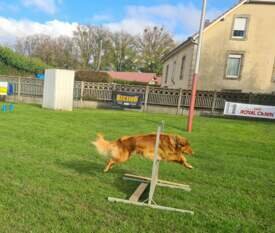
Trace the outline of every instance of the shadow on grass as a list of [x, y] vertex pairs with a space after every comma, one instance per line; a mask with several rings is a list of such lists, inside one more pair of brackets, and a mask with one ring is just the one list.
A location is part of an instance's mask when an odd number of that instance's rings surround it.
[[[128, 196], [130, 195], [137, 186], [137, 183], [123, 180], [122, 178], [125, 173], [129, 173], [129, 171], [124, 169], [119, 168], [118, 166], [114, 166], [114, 168], [107, 173], [103, 172], [105, 165], [98, 163], [90, 161], [84, 160], [71, 160], [73, 161], [61, 162], [63, 163], [57, 163], [63, 167], [68, 168], [75, 171], [80, 174], [84, 175], [88, 175], [94, 177], [101, 177], [102, 179], [102, 183], [104, 183], [111, 186], [115, 189], [126, 194]], [[110, 178], [107, 177], [109, 176]]]
[[[107, 174], [103, 172], [105, 165], [98, 163], [90, 161], [84, 160], [71, 160], [73, 161], [69, 161], [61, 163], [59, 163], [63, 166], [74, 170], [80, 174], [85, 174], [95, 176]], [[118, 168], [118, 166], [114, 166], [114, 168], [113, 169], [109, 171], [109, 173], [118, 174], [122, 176], [123, 174], [129, 172], [126, 170]]]

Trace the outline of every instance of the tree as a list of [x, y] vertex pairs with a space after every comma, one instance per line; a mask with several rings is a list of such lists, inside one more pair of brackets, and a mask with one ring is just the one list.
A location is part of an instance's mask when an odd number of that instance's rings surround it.
[[72, 39], [68, 37], [59, 37], [55, 39], [55, 51], [56, 51], [54, 59], [54, 64], [59, 67], [76, 69], [80, 66], [79, 65], [77, 58], [77, 52], [74, 44]]
[[68, 37], [63, 37], [53, 38], [49, 36], [45, 35], [33, 35], [23, 38], [17, 39], [17, 44], [16, 42], [15, 50], [20, 53], [32, 57], [38, 57], [46, 63], [52, 66], [57, 67], [63, 68], [65, 67], [69, 68], [73, 68], [77, 65], [74, 46], [72, 40]]
[[109, 52], [110, 58], [110, 62], [112, 66], [113, 69], [117, 71], [131, 71], [136, 70], [138, 69], [137, 64], [137, 53], [135, 41], [135, 38], [129, 34], [122, 31], [111, 34], [111, 47]]
[[125, 32], [111, 32], [102, 27], [91, 25], [79, 25], [73, 33], [73, 38], [61, 36], [56, 38], [46, 35], [34, 35], [18, 39], [15, 48], [18, 53], [32, 57], [38, 57], [46, 63], [54, 67], [77, 69], [107, 70], [126, 71], [135, 71], [152, 72], [160, 74], [162, 69], [162, 64], [161, 59], [163, 55], [175, 46], [174, 42], [170, 34], [162, 28], [155, 27], [145, 29], [142, 35], [137, 36], [133, 36]]
[[[105, 29], [101, 27], [97, 27], [92, 25], [79, 25], [74, 33], [74, 35], [73, 39], [78, 52], [78, 57], [80, 61], [81, 65], [82, 68], [86, 68], [90, 67], [96, 70], [98, 66], [101, 66], [100, 58], [104, 57], [105, 53], [104, 52], [104, 48], [109, 46], [108, 45], [109, 41], [108, 38], [109, 32]], [[99, 48], [101, 48], [101, 42], [103, 50]]]
[[146, 72], [151, 72], [155, 73], [160, 74], [162, 70], [162, 64], [161, 60], [164, 55], [173, 48], [176, 46], [170, 34], [164, 28], [160, 28], [156, 27], [150, 28], [146, 28], [141, 36], [137, 38], [137, 44], [138, 54], [141, 71]]

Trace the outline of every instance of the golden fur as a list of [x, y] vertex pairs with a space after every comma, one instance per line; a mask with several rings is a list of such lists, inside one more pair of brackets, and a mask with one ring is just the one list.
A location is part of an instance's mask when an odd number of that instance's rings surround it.
[[[138, 154], [146, 158], [153, 160], [154, 154], [154, 148], [156, 140], [156, 134], [152, 134], [133, 136], [124, 136], [114, 141], [108, 141], [104, 138], [102, 134], [98, 134], [96, 141], [92, 142], [95, 146], [97, 150], [100, 154], [111, 158], [108, 162], [104, 170], [106, 172], [110, 170], [114, 164], [121, 163], [127, 161], [133, 153]], [[159, 154], [159, 159], [161, 160], [172, 161], [181, 164], [190, 169], [192, 169], [192, 165], [188, 164], [184, 155], [185, 154], [193, 155], [192, 149], [187, 139], [178, 135], [162, 134], [160, 135]]]

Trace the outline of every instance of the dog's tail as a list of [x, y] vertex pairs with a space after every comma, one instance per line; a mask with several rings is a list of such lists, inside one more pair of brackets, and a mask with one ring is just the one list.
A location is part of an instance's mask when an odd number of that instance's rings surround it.
[[99, 154], [104, 155], [102, 156], [106, 156], [106, 157], [111, 155], [112, 146], [111, 142], [106, 140], [105, 138], [104, 140], [104, 135], [102, 133], [98, 133], [97, 136], [96, 140], [91, 142], [96, 148]]

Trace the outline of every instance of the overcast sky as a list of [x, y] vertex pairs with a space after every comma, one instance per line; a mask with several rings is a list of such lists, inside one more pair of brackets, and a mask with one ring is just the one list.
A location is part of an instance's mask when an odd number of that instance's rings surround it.
[[[71, 36], [74, 29], [78, 23], [85, 24], [93, 24], [106, 26], [113, 31], [123, 30], [132, 34], [137, 34], [143, 31], [144, 27], [148, 25], [165, 26], [173, 35], [176, 40], [183, 40], [197, 30], [200, 16], [201, 0], [111, 0], [0, 0], [0, 43], [12, 43], [18, 37], [39, 33], [48, 34], [54, 36], [64, 35]], [[237, 0], [208, 0], [207, 14], [207, 18], [212, 19], [239, 1]]]

